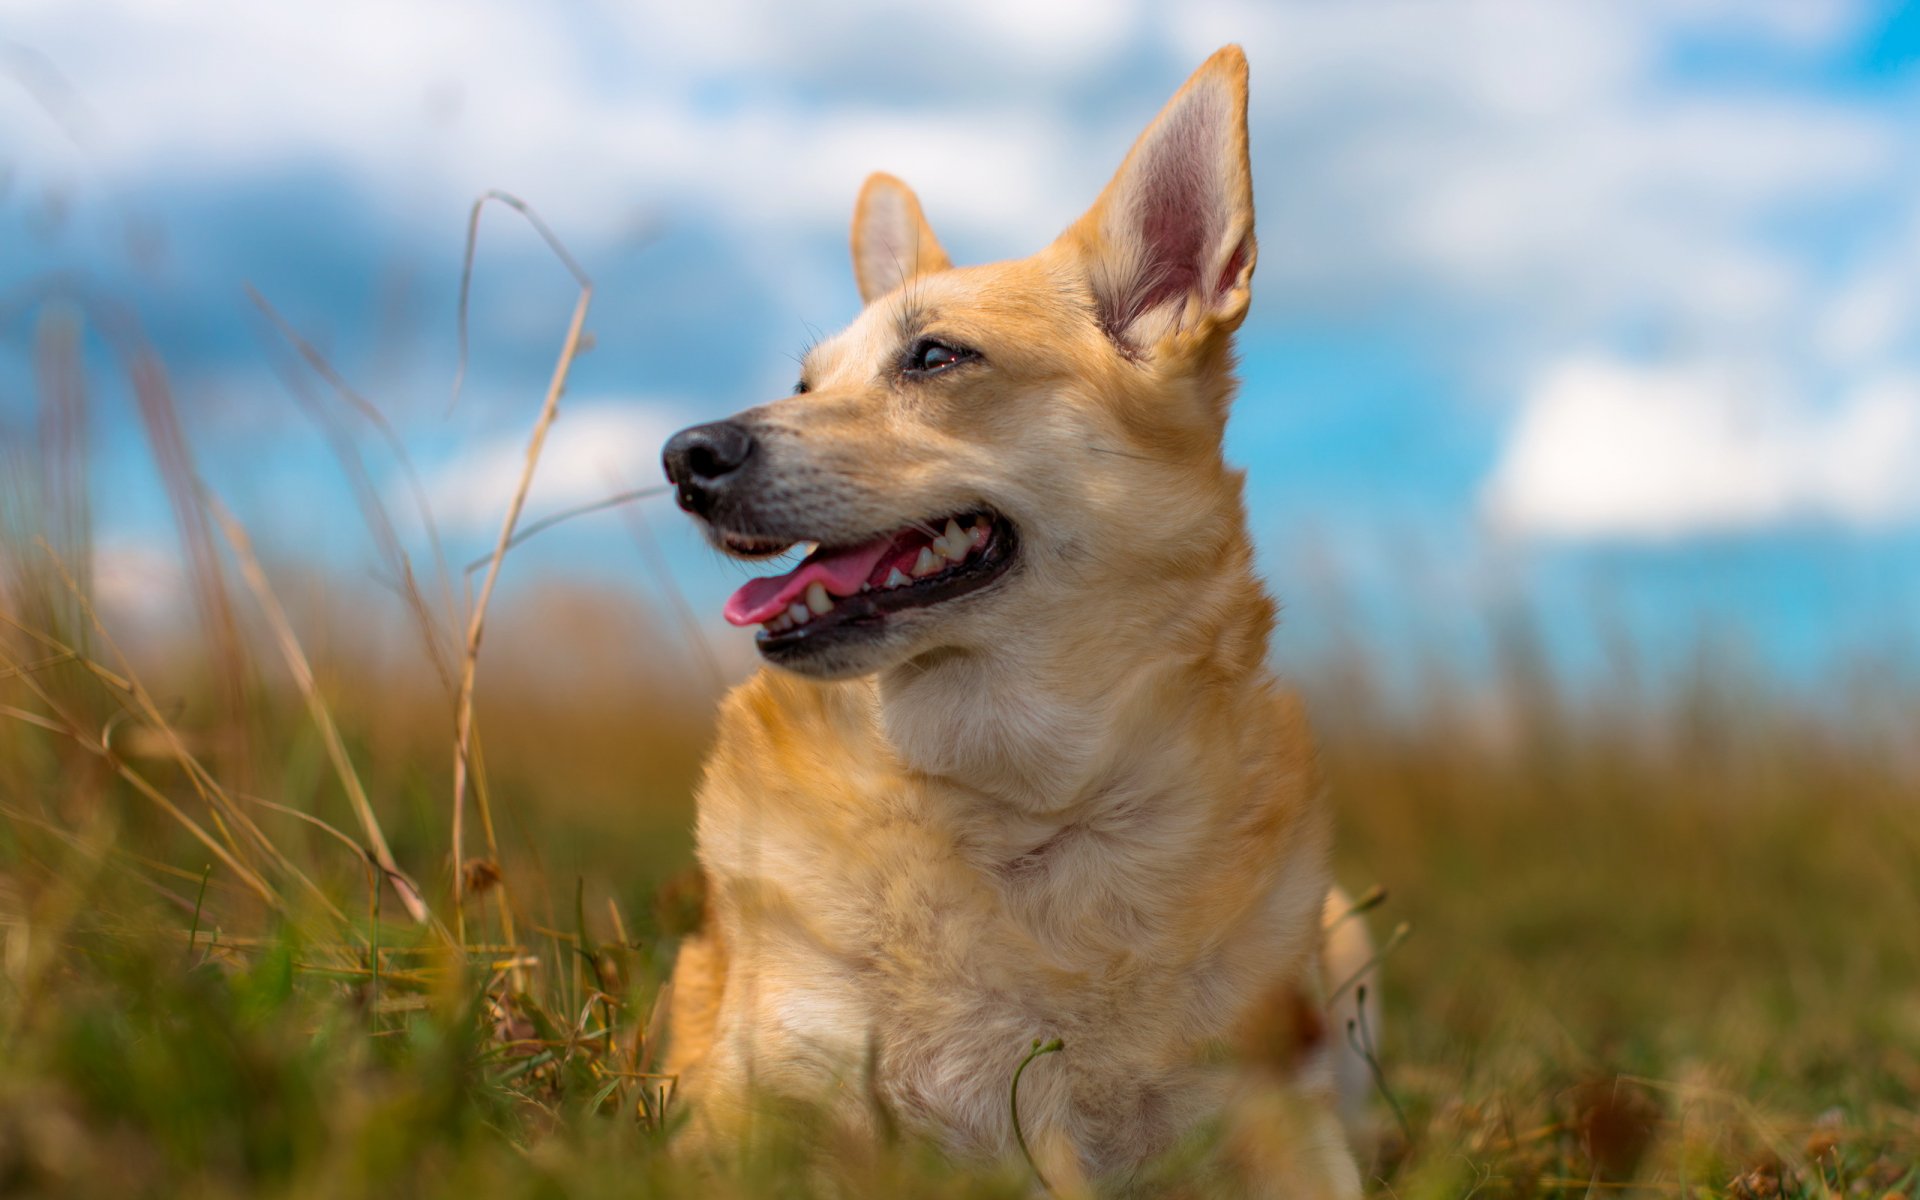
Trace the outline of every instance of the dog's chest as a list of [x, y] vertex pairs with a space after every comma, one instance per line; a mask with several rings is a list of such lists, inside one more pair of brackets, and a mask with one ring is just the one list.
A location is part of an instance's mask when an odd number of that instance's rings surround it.
[[920, 829], [875, 830], [858, 869], [840, 874], [816, 897], [794, 896], [797, 910], [809, 913], [809, 936], [782, 939], [766, 967], [793, 983], [775, 1018], [778, 1039], [858, 1068], [868, 1076], [861, 1093], [879, 1098], [909, 1124], [934, 1129], [959, 1146], [995, 1153], [1010, 1139], [1009, 1099], [1014, 1071], [1036, 1041], [1062, 1040], [1064, 1050], [1036, 1060], [1021, 1082], [1023, 1128], [1067, 1130], [1092, 1163], [1123, 1161], [1158, 1146], [1213, 1104], [1214, 1075], [1196, 1064], [1197, 1052], [1234, 1010], [1245, 986], [1225, 957], [1165, 943], [1154, 916], [1130, 905], [1123, 886], [1092, 892], [1084, 881], [1050, 875], [1066, 865], [1023, 856], [986, 870]]

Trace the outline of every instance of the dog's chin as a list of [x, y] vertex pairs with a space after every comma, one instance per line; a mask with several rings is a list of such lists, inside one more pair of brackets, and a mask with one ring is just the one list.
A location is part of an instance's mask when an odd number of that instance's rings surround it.
[[[815, 679], [842, 679], [878, 673], [942, 644], [943, 637], [953, 631], [954, 618], [990, 600], [1019, 562], [1019, 538], [1012, 522], [990, 509], [973, 511], [913, 522], [892, 534], [853, 542], [845, 548], [824, 544], [789, 575], [748, 585], [742, 596], [757, 588], [779, 587], [773, 599], [728, 615], [737, 624], [751, 621], [761, 624], [754, 645], [769, 664]], [[762, 539], [751, 545], [725, 546], [743, 558], [761, 551], [775, 539]], [[798, 584], [784, 581], [810, 578], [809, 571], [820, 579], [803, 594], [786, 597]], [[788, 606], [768, 615], [769, 606], [783, 602]], [[809, 607], [806, 596], [825, 608]]]
[[912, 659], [937, 637], [942, 620], [896, 618], [871, 626], [850, 625], [811, 632], [802, 635], [756, 636], [756, 647], [767, 663], [802, 676], [823, 681], [851, 679], [880, 673]]

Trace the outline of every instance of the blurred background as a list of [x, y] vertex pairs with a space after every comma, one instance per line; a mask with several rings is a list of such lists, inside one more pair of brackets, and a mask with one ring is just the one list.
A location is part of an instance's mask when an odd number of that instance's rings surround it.
[[[664, 496], [582, 510], [654, 486], [670, 432], [789, 392], [802, 348], [858, 311], [845, 242], [855, 192], [873, 169], [906, 178], [957, 262], [1030, 254], [1082, 212], [1164, 100], [1222, 43], [1247, 49], [1260, 258], [1227, 454], [1244, 468], [1261, 565], [1284, 607], [1274, 660], [1307, 693], [1340, 823], [1340, 877], [1386, 888], [1380, 1178], [1398, 1195], [1588, 1195], [1595, 1179], [1734, 1198], [1920, 1194], [1920, 9], [1883, 0], [981, 1], [916, 13], [885, 3], [610, 3], [0, 0], [0, 1063], [0, 1192], [29, 1183], [48, 1194], [507, 1194], [536, 1177], [574, 1194], [630, 1195], [636, 1170], [667, 1170], [611, 1113], [662, 1125], [650, 1088], [659, 982], [701, 900], [687, 830], [714, 699], [755, 664], [749, 635], [718, 620], [746, 568], [713, 555]], [[461, 285], [473, 203], [492, 188], [524, 200], [594, 287], [585, 338], [542, 455], [485, 627], [469, 781], [453, 782], [462, 645], [580, 289], [565, 257], [506, 203], [479, 212], [470, 292]], [[379, 827], [440, 925], [410, 923], [401, 876], [364, 870]], [[836, 1194], [979, 1194], [944, 1170]], [[485, 978], [480, 1043], [445, 981]], [[431, 968], [444, 925], [463, 966]], [[286, 1103], [256, 1105], [266, 1071]]]
[[[9, 0], [0, 45], [0, 276], [12, 293], [0, 366], [0, 420], [22, 430], [33, 368], [22, 298], [55, 274], [124, 305], [165, 360], [204, 477], [249, 524], [263, 552], [364, 581], [370, 556], [343, 474], [289, 390], [287, 349], [243, 290], [250, 285], [386, 414], [411, 452], [456, 565], [490, 548], [573, 300], [573, 282], [528, 228], [501, 209], [484, 217], [473, 291], [471, 364], [455, 408], [457, 287], [467, 207], [486, 188], [506, 188], [537, 208], [596, 284], [591, 333], [528, 508], [528, 519], [658, 480], [657, 447], [671, 430], [785, 393], [801, 348], [857, 311], [844, 240], [855, 190], [874, 168], [906, 177], [960, 262], [1031, 253], [1083, 210], [1164, 98], [1219, 43], [1241, 41], [1253, 64], [1252, 135], [1263, 254], [1228, 453], [1248, 468], [1256, 536], [1288, 617], [1276, 653], [1302, 667], [1349, 635], [1402, 673], [1425, 655], [1471, 672], [1489, 663], [1488, 610], [1527, 613], [1558, 671], [1603, 680], [1631, 652], [1639, 670], [1670, 678], [1705, 643], [1814, 699], [1860, 665], [1912, 664], [1920, 600], [1920, 77], [1920, 20], [1897, 3], [1765, 0], [1512, 4], [984, 3], [906, 20], [887, 6], [388, 4], [351, 0], [323, 7]], [[183, 599], [178, 543], [122, 384], [100, 372], [93, 433], [98, 587], [126, 619], [164, 620]], [[609, 511], [530, 542], [502, 581], [509, 600], [556, 579], [633, 590], [647, 570], [628, 521]], [[704, 552], [668, 503], [653, 501], [645, 519], [729, 671], [749, 663], [746, 638], [715, 619], [742, 572]], [[406, 495], [391, 455], [372, 445], [366, 466], [385, 498]], [[393, 504], [409, 546], [425, 546], [410, 503]]]

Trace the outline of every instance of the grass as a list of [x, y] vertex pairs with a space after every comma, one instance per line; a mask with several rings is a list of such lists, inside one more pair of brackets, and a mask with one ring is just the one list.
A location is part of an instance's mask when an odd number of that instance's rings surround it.
[[1836, 721], [1795, 717], [1761, 694], [1707, 693], [1654, 710], [1625, 705], [1561, 718], [1536, 701], [1497, 741], [1431, 713], [1413, 729], [1346, 731], [1327, 740], [1331, 772], [1344, 807], [1342, 848], [1354, 871], [1384, 880], [1416, 930], [1385, 971], [1388, 1075], [1417, 1134], [1387, 1158], [1396, 1191], [1582, 1192], [1593, 1177], [1718, 1194], [1915, 1194], [1920, 1148], [1920, 804], [1910, 748], [1859, 743]]
[[[128, 368], [193, 566], [198, 626], [125, 646], [90, 607], [85, 384], [76, 311], [49, 305], [35, 328], [42, 387], [37, 443], [9, 447], [0, 482], [0, 1193], [55, 1196], [1031, 1196], [1037, 1183], [1024, 1163], [968, 1168], [907, 1137], [850, 1145], [802, 1111], [785, 1111], [723, 1162], [692, 1162], [664, 1151], [677, 1117], [658, 1067], [660, 989], [700, 903], [687, 827], [714, 694], [711, 665], [667, 632], [639, 637], [633, 597], [556, 587], [490, 610], [484, 601], [519, 533], [505, 520], [477, 603], [457, 605], [440, 569], [422, 584], [370, 487], [363, 514], [422, 652], [397, 657], [363, 615], [378, 604], [284, 562], [261, 564], [238, 524], [201, 487], [159, 363], [125, 328], [111, 334]], [[1804, 709], [1731, 663], [1706, 661], [1688, 687], [1556, 688], [1521, 631], [1494, 685], [1441, 681], [1429, 703], [1386, 702], [1363, 664], [1306, 679], [1340, 820], [1341, 875], [1351, 887], [1384, 886], [1374, 930], [1408, 926], [1383, 963], [1384, 1027], [1357, 1032], [1377, 1051], [1382, 1139], [1372, 1190], [1390, 1196], [1920, 1197], [1920, 703], [1898, 683]], [[305, 395], [351, 478], [365, 479], [350, 421], [388, 439], [377, 411], [283, 326], [324, 388]], [[591, 289], [579, 272], [581, 300], [530, 442], [529, 464], [557, 409]], [[1178, 1158], [1149, 1174], [1172, 1195], [1207, 1194]], [[1009, 1046], [1009, 1103], [1023, 1052]]]
[[[16, 719], [1, 733], [0, 1190], [33, 1194], [732, 1195], [1025, 1194], [1019, 1172], [958, 1173], [921, 1147], [823, 1148], [803, 1120], [711, 1179], [660, 1152], [672, 1115], [651, 1075], [653, 1004], [693, 905], [677, 875], [688, 854], [684, 825], [701, 730], [683, 718], [674, 744], [634, 743], [632, 725], [675, 726], [650, 683], [548, 660], [582, 685], [572, 709], [540, 691], [479, 709], [505, 855], [470, 894], [465, 948], [441, 935], [447, 907], [445, 709], [342, 665], [326, 683], [347, 749], [441, 922], [413, 923], [359, 851], [294, 812], [349, 826], [353, 813], [299, 695], [265, 686], [250, 714], [261, 798], [258, 827], [332, 907], [255, 854], [280, 903], [267, 905], [106, 762], [53, 731]], [[1388, 888], [1375, 928], [1407, 920], [1414, 931], [1387, 959], [1379, 1061], [1409, 1133], [1388, 1119], [1377, 1190], [1399, 1196], [1608, 1194], [1627, 1181], [1646, 1192], [1725, 1196], [1916, 1195], [1920, 1157], [1920, 794], [1899, 746], [1853, 746], [1826, 725], [1767, 711], [1666, 712], [1657, 738], [1605, 712], [1502, 729], [1456, 727], [1438, 714], [1381, 723], [1326, 698], [1326, 761], [1341, 808], [1343, 874]], [[34, 672], [51, 695], [59, 675], [105, 724], [117, 694], [68, 662]], [[143, 757], [128, 768], [185, 810], [197, 793], [179, 764]], [[531, 613], [503, 610], [501, 642], [557, 636]], [[181, 729], [216, 710], [217, 686], [188, 684]], [[19, 677], [0, 682], [8, 706], [45, 716]], [[495, 901], [510, 896], [521, 941], [503, 941]]]

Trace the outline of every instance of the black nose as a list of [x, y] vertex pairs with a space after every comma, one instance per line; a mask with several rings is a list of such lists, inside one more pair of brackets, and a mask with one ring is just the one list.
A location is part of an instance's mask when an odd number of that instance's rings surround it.
[[669, 481], [675, 485], [679, 506], [690, 512], [706, 515], [733, 475], [749, 460], [755, 448], [754, 437], [743, 427], [728, 420], [688, 428], [674, 435], [663, 449], [663, 464]]

